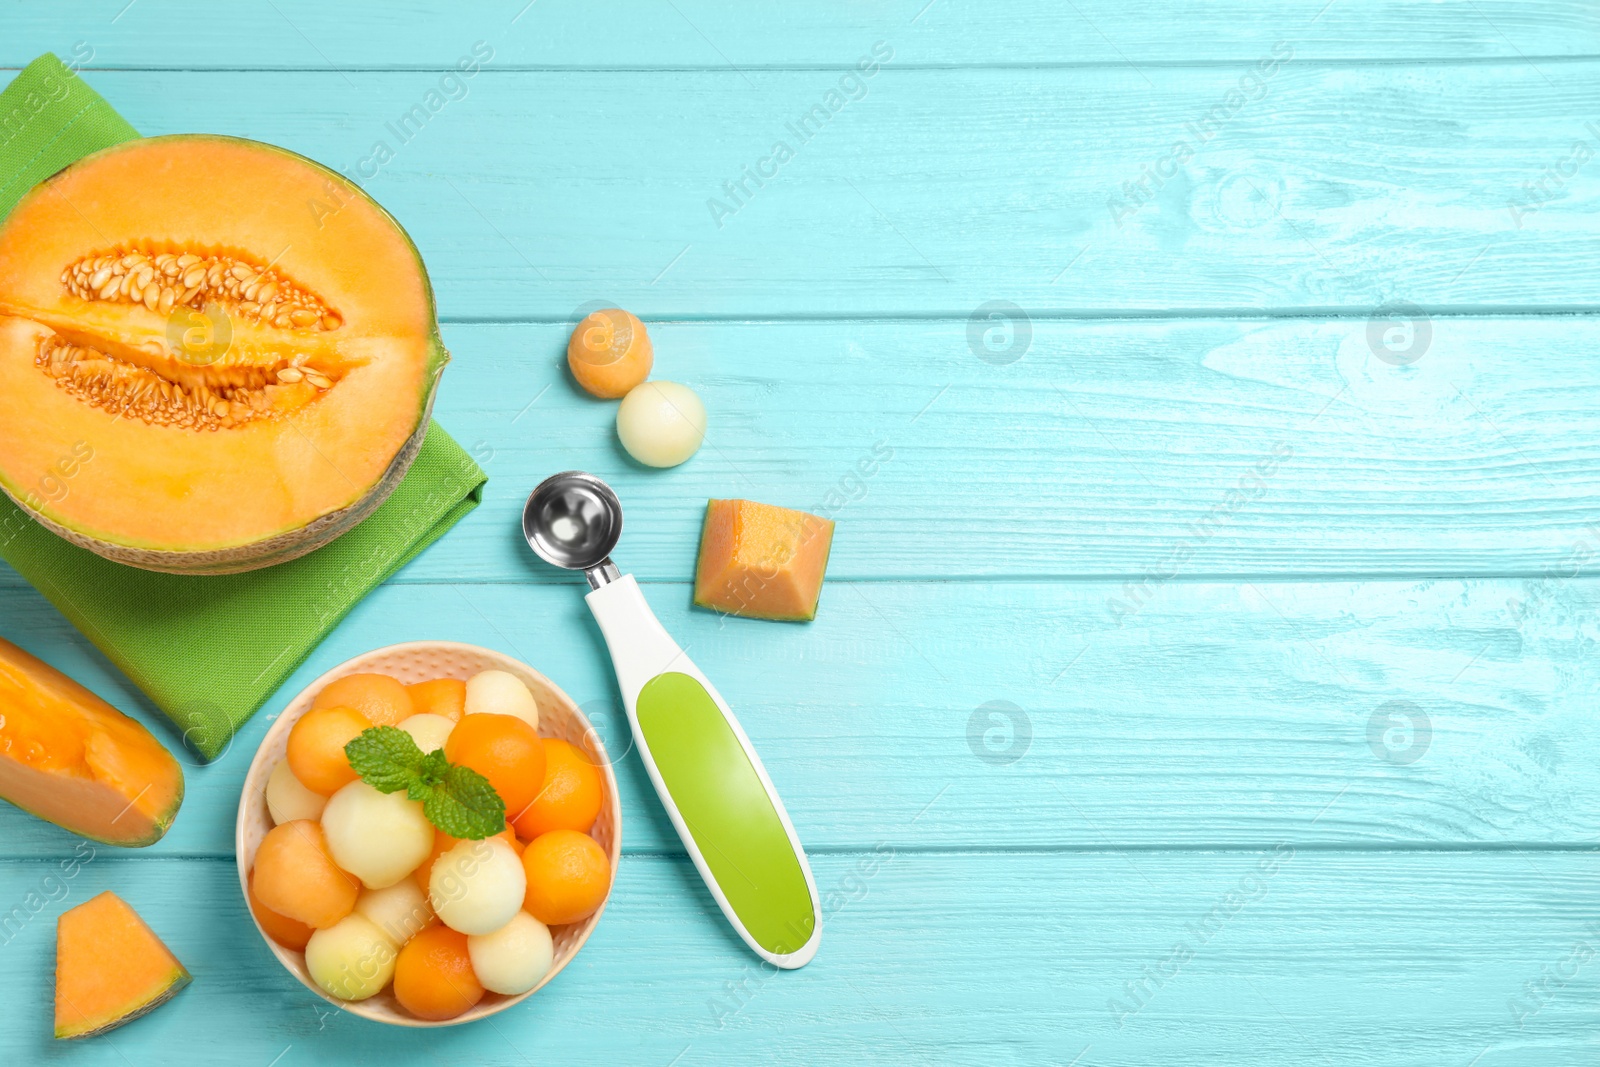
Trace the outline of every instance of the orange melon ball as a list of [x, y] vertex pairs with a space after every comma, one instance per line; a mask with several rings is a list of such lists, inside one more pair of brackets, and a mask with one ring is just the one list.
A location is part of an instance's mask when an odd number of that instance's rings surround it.
[[579, 385], [592, 395], [602, 398], [620, 398], [648, 377], [653, 361], [653, 346], [643, 323], [629, 312], [613, 308], [594, 311], [575, 327], [568, 343], [568, 365]]
[[363, 715], [352, 709], [339, 706], [309, 710], [291, 729], [287, 744], [287, 759], [295, 778], [314, 793], [329, 796], [358, 777], [350, 765], [344, 750], [348, 743], [373, 724]]
[[441, 924], [422, 929], [401, 949], [395, 968], [393, 988], [396, 999], [411, 1014], [424, 1020], [439, 1021], [455, 1018], [474, 1006], [485, 993], [471, 965], [467, 936]]
[[290, 949], [303, 950], [314, 931], [311, 926], [273, 911], [261, 903], [254, 890], [254, 873], [252, 870], [252, 884], [247, 887], [248, 904], [252, 913], [265, 933], [276, 943]]
[[598, 816], [605, 798], [602, 774], [583, 750], [561, 739], [542, 738], [546, 756], [546, 768], [543, 788], [533, 801], [512, 819], [517, 835], [526, 841], [554, 830], [588, 831]]
[[579, 921], [592, 914], [604, 901], [610, 888], [611, 872], [609, 861], [601, 847], [586, 834], [569, 830], [557, 830], [540, 836], [527, 845], [522, 857], [527, 883], [523, 909], [548, 926]]
[[[462, 840], [435, 828], [435, 838], [431, 852], [413, 872], [413, 879], [425, 895], [428, 894], [432, 868], [439, 857]], [[517, 837], [509, 824], [505, 830], [494, 836], [504, 839], [520, 857], [525, 846]]]
[[464, 680], [452, 678], [440, 678], [406, 685], [416, 714], [434, 714], [439, 715], [458, 723], [465, 713], [466, 684]]
[[392, 677], [380, 674], [365, 673], [349, 675], [335, 680], [323, 688], [312, 701], [312, 709], [340, 707], [352, 709], [364, 715], [371, 725], [396, 725], [414, 713], [412, 696], [407, 687]]
[[256, 853], [250, 889], [264, 907], [284, 917], [317, 929], [325, 929], [336, 924], [353, 910], [360, 890], [360, 883], [337, 866], [329, 850], [320, 824], [310, 820], [296, 820], [274, 827], [263, 839]]
[[546, 771], [546, 752], [536, 729], [519, 717], [492, 713], [468, 714], [455, 726], [445, 744], [445, 756], [453, 764], [465, 766], [484, 776], [501, 797], [508, 815], [520, 814], [536, 797], [543, 785]]

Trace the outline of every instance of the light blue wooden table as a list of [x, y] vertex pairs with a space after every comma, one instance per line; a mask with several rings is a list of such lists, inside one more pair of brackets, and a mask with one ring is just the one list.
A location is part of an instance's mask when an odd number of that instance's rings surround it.
[[[45, 879], [77, 839], [10, 809], [0, 811], [0, 913], [23, 904], [25, 921], [0, 939], [0, 1064], [839, 1064], [1594, 1065], [1600, 1052], [1600, 427], [1600, 214], [1600, 11], [1588, 0], [1235, 0], [1199, 2], [907, 0], [789, 5], [647, 0], [615, 10], [556, 0], [511, 0], [438, 15], [417, 4], [268, 0], [215, 16], [162, 0], [0, 9], [0, 65], [55, 50], [144, 132], [217, 131], [278, 142], [356, 176], [407, 225], [428, 260], [452, 352], [436, 415], [491, 474], [485, 505], [355, 611], [213, 766], [193, 766], [182, 817], [162, 844], [135, 854], [103, 848], [66, 884]], [[629, 509], [621, 560], [743, 718], [809, 847], [828, 911], [821, 954], [802, 972], [769, 975], [725, 928], [629, 756], [618, 766], [628, 830], [614, 898], [592, 942], [547, 991], [489, 1023], [419, 1035], [326, 1011], [274, 962], [250, 925], [237, 888], [230, 827], [248, 757], [288, 695], [343, 658], [394, 641], [435, 637], [483, 643], [534, 663], [614, 728], [613, 682], [576, 586], [532, 561], [515, 537], [520, 501], [543, 474], [575, 466], [611, 479]], [[839, 525], [829, 581], [814, 625], [720, 620], [687, 604], [700, 512], [708, 495], [834, 507]], [[106, 887], [134, 902], [196, 975], [178, 1001], [108, 1037], [69, 1045], [49, 1039], [54, 915]], [[651, 323], [660, 375], [694, 384], [712, 413], [709, 445], [682, 469], [646, 472], [620, 454], [609, 405], [578, 396], [559, 363], [570, 322], [598, 300], [631, 308]], [[173, 737], [154, 711], [47, 603], [8, 571], [0, 574], [0, 631]], [[393, 124], [421, 103], [427, 120], [402, 139]], [[479, 74], [450, 75], [476, 49]]]

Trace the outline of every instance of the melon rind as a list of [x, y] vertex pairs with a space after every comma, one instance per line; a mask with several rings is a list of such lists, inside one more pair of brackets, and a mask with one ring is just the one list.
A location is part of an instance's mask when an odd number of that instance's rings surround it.
[[94, 1037], [118, 1028], [152, 1011], [168, 1001], [192, 981], [192, 975], [180, 963], [171, 974], [167, 984], [158, 995], [139, 1006], [108, 1018], [101, 1024], [89, 1029], [75, 1030], [69, 1027], [55, 1027], [54, 1038], [66, 1040]]

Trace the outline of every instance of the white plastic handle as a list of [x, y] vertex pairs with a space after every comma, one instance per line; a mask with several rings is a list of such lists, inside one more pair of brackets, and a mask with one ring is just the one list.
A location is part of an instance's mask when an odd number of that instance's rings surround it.
[[[590, 592], [586, 598], [606, 640], [632, 730], [646, 771], [687, 851], [726, 918], [750, 948], [776, 967], [797, 968], [813, 959], [821, 936], [820, 898], [803, 848], [775, 789], [751, 743], [720, 694], [657, 621], [632, 575], [625, 575]], [[789, 854], [791, 850], [810, 900], [802, 900]], [[641, 725], [640, 698], [649, 686], [662, 696], [646, 696], [646, 723]]]

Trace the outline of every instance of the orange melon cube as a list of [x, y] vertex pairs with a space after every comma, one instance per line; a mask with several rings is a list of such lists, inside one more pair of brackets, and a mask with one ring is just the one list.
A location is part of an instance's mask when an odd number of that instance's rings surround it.
[[810, 621], [815, 615], [834, 533], [834, 521], [799, 511], [749, 500], [709, 500], [703, 531], [694, 594], [694, 604], [727, 614], [781, 621]]

